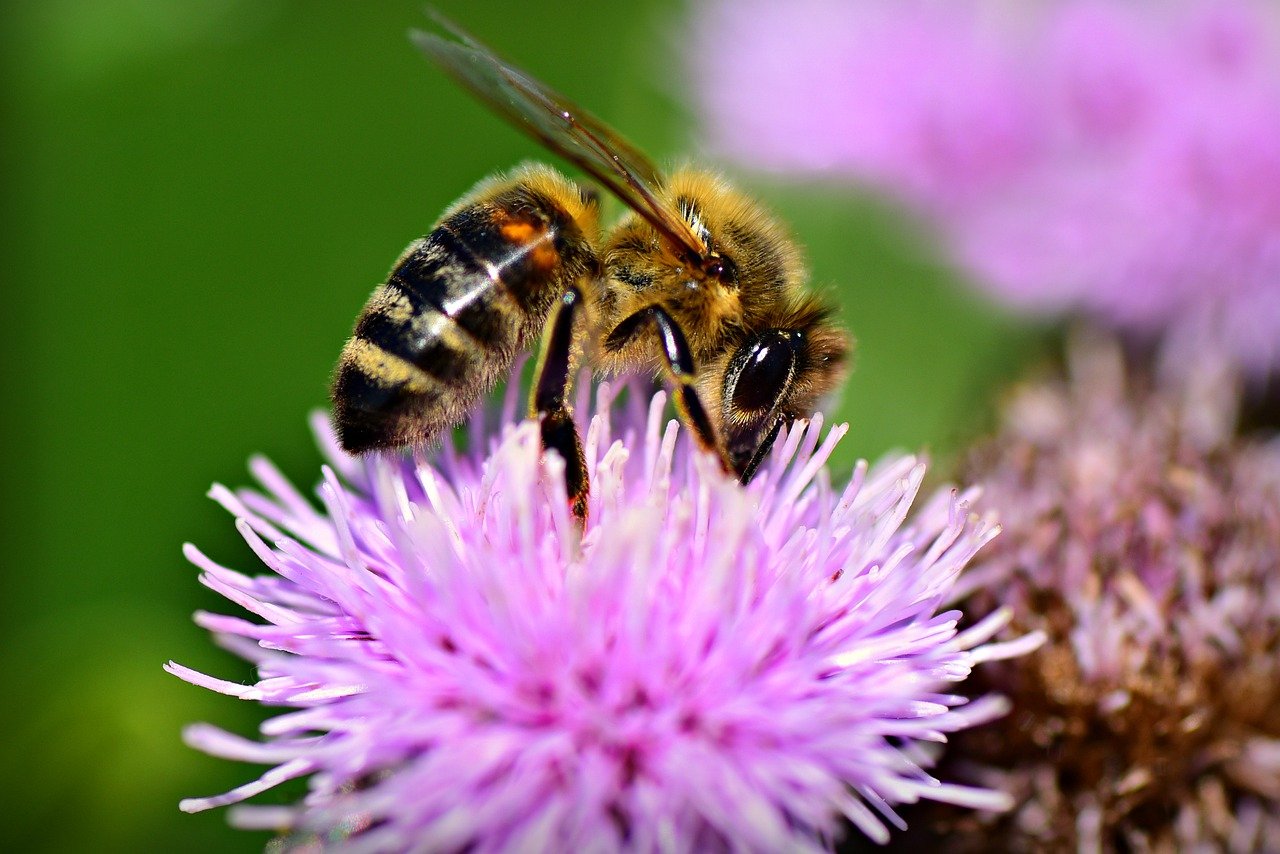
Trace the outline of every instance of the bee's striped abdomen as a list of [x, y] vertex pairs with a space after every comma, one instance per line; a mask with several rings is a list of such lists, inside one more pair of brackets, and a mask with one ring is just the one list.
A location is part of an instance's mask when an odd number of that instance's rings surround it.
[[[429, 442], [461, 419], [510, 367], [515, 354], [540, 332], [552, 302], [571, 283], [595, 267], [595, 253], [570, 209], [538, 185], [547, 179], [537, 174], [486, 189], [483, 185], [469, 204], [464, 200], [427, 236], [412, 243], [368, 302], [340, 359], [333, 389], [336, 422], [343, 446], [350, 451]], [[557, 175], [552, 190], [573, 186]]]

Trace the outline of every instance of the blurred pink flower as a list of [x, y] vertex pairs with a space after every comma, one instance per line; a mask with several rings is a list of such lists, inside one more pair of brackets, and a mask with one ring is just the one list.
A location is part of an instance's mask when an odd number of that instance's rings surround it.
[[1083, 309], [1121, 326], [1147, 330], [1192, 324], [1229, 343], [1238, 362], [1257, 373], [1280, 363], [1280, 5], [1259, 0], [1153, 0], [1125, 4], [1095, 0], [1031, 0], [1023, 4], [990, 0], [805, 0], [799, 3], [753, 0], [699, 5], [692, 52], [708, 140], [719, 152], [758, 168], [849, 177], [903, 201], [934, 224], [956, 258], [978, 284], [1011, 306], [1036, 313]]
[[262, 459], [253, 468], [265, 491], [213, 489], [269, 573], [251, 576], [225, 568], [188, 546], [203, 582], [259, 619], [200, 613], [198, 621], [258, 668], [254, 684], [224, 681], [170, 662], [169, 670], [194, 685], [286, 710], [263, 724], [261, 742], [202, 725], [187, 730], [188, 743], [217, 756], [272, 766], [261, 778], [225, 794], [183, 802], [192, 811], [241, 802], [292, 778], [308, 777], [311, 792], [296, 806], [238, 806], [235, 823], [345, 840], [359, 851], [820, 851], [829, 849], [846, 820], [881, 842], [898, 819], [893, 806], [926, 798], [993, 810], [1008, 805], [1001, 793], [943, 783], [927, 771], [947, 735], [1003, 713], [998, 697], [967, 701], [953, 692], [976, 663], [1033, 649], [1039, 635], [988, 645], [1009, 615], [999, 609], [963, 633], [946, 602], [963, 566], [997, 532], [991, 521], [968, 513], [969, 495], [943, 490], [908, 517], [925, 469], [911, 457], [857, 468], [849, 486], [834, 490], [824, 464], [845, 428], [820, 436], [820, 419], [790, 428], [749, 488], [731, 481], [662, 419], [665, 396], [631, 395], [618, 407], [603, 385], [585, 445], [593, 487], [590, 521], [581, 539], [568, 514], [559, 458], [542, 454], [537, 424], [504, 422], [492, 435], [476, 429], [466, 454], [447, 445], [438, 461], [345, 457], [322, 426], [333, 469], [325, 469], [319, 510]]

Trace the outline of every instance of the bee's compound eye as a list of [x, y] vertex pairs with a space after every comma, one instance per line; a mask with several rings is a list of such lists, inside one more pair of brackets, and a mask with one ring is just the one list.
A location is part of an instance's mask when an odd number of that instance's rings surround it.
[[740, 348], [732, 358], [725, 384], [726, 399], [731, 401], [733, 408], [741, 412], [763, 412], [772, 409], [790, 382], [795, 368], [800, 341], [789, 333], [779, 330], [770, 330], [760, 335]]

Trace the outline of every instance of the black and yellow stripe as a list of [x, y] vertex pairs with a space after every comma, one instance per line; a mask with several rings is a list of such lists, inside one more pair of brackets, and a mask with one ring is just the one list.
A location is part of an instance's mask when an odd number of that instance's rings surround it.
[[[339, 436], [347, 451], [429, 442], [461, 419], [508, 369], [516, 353], [539, 334], [554, 300], [596, 264], [594, 252], [569, 207], [527, 177], [478, 188], [476, 200], [456, 206], [430, 234], [411, 244], [369, 300], [340, 359], [332, 392]], [[556, 175], [557, 181], [580, 199], [577, 189]]]

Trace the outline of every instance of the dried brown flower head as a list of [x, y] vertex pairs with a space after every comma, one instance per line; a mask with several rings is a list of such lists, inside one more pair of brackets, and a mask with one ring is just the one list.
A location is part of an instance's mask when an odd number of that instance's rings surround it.
[[974, 453], [967, 478], [986, 485], [985, 504], [998, 509], [1005, 529], [967, 580], [971, 603], [980, 609], [997, 603], [1014, 608], [1013, 632], [1044, 631], [1049, 641], [1033, 654], [984, 668], [978, 681], [1013, 700], [1013, 714], [960, 740], [952, 752], [978, 780], [1013, 793], [1018, 806], [1006, 815], [943, 817], [941, 824], [954, 846], [980, 849], [1113, 851], [1280, 850], [1280, 443], [1235, 438], [1232, 427], [1237, 404], [1231, 377], [1199, 365], [1175, 382], [1143, 380], [1128, 372], [1114, 344], [1075, 342], [1068, 380], [1028, 385], [1015, 391], [997, 436]]

